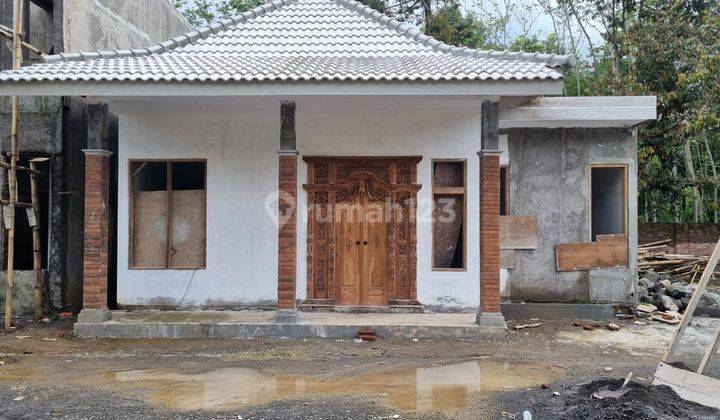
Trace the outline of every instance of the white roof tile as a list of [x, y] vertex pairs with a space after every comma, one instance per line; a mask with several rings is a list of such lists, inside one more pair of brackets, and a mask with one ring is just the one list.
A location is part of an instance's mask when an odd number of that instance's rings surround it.
[[449, 46], [423, 34], [413, 27], [393, 20], [353, 0], [275, 0], [255, 9], [200, 30], [181, 35], [163, 43], [144, 49], [103, 51], [66, 54], [45, 57], [44, 62], [13, 71], [0, 72], [0, 81], [321, 81], [422, 81], [544, 79], [560, 79], [563, 75], [555, 68], [573, 66], [574, 58], [569, 56], [477, 50]]

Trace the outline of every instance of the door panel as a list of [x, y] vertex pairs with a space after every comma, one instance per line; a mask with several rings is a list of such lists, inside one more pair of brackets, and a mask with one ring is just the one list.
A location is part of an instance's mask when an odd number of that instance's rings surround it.
[[361, 305], [387, 305], [386, 289], [387, 235], [387, 225], [383, 205], [375, 203], [370, 203], [366, 201], [366, 214], [372, 214], [372, 217], [367, 217], [363, 224], [363, 258], [362, 263], [363, 269], [360, 287], [361, 291]]
[[341, 205], [339, 212], [339, 218], [337, 228], [338, 236], [339, 260], [339, 289], [336, 304], [341, 305], [358, 305], [360, 301], [359, 284], [361, 276], [361, 246], [356, 243], [360, 241], [361, 233], [358, 215], [353, 210], [353, 205]]

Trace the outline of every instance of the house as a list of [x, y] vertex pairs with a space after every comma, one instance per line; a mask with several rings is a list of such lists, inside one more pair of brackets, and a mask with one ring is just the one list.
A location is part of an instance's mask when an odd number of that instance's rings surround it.
[[[49, 159], [40, 168], [45, 175], [40, 178], [40, 223], [43, 261], [48, 294], [56, 306], [78, 311], [82, 306], [82, 277], [84, 160], [82, 152], [87, 134], [87, 104], [84, 98], [76, 96], [34, 96], [21, 98], [20, 142], [21, 165], [27, 166], [28, 159], [41, 157]], [[148, 0], [140, 2], [131, 2], [120, 0], [24, 0], [24, 37], [26, 42], [49, 54], [77, 50], [137, 47], [161, 41], [192, 28], [168, 0]], [[14, 258], [15, 282], [14, 313], [32, 312], [34, 291], [32, 230], [24, 214], [25, 209], [17, 209]], [[11, 101], [6, 96], [0, 104], [0, 133], [4, 151], [10, 151]], [[5, 301], [6, 233], [3, 229], [0, 239], [2, 274], [0, 281], [0, 301]], [[10, 29], [13, 25], [13, 0], [0, 3], [0, 23]], [[21, 202], [30, 202], [30, 181], [27, 173], [19, 172], [19, 197]], [[12, 49], [1, 46], [0, 51], [0, 69], [12, 69]], [[24, 63], [38, 62], [38, 56], [26, 51]], [[117, 126], [112, 118], [110, 133], [113, 142], [117, 137]]]
[[[554, 302], [633, 301], [637, 236], [636, 124], [655, 117], [654, 97], [563, 98], [563, 71], [575, 64], [572, 56], [473, 50], [446, 45], [353, 0], [275, 0], [246, 13], [148, 48], [58, 54], [39, 64], [0, 74], [0, 95], [86, 96], [94, 116], [85, 153], [84, 307], [80, 322], [108, 320], [108, 307], [217, 308], [271, 305], [279, 322], [297, 321], [299, 311], [381, 310], [400, 312], [477, 308], [480, 325], [504, 326], [500, 299]], [[119, 139], [116, 147], [104, 136], [109, 111], [118, 115]], [[116, 279], [108, 274], [112, 249], [118, 253]], [[108, 226], [114, 210], [118, 212], [116, 237]], [[117, 159], [117, 175], [111, 169], [111, 160]], [[116, 296], [107, 292], [116, 283]]]

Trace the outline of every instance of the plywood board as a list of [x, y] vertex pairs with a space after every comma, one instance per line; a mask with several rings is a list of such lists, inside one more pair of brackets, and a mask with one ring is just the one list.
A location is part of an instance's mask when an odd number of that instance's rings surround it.
[[515, 268], [515, 250], [500, 250], [500, 268], [511, 269]]
[[204, 190], [177, 190], [172, 192], [173, 196], [172, 223], [172, 245], [170, 263], [170, 268], [201, 268], [205, 266], [206, 244], [206, 196]]
[[653, 385], [666, 385], [671, 387], [680, 397], [703, 405], [720, 409], [720, 380], [705, 376], [699, 374], [688, 370], [680, 369], [664, 363], [660, 363], [654, 375]]
[[537, 221], [535, 216], [500, 216], [500, 249], [537, 249], [538, 245]]
[[165, 268], [167, 236], [167, 191], [141, 191], [134, 194], [133, 251], [132, 267], [145, 268]]
[[597, 242], [584, 243], [560, 244], [556, 246], [556, 262], [558, 271], [573, 271], [605, 268], [628, 267], [628, 243], [626, 235], [597, 235]]

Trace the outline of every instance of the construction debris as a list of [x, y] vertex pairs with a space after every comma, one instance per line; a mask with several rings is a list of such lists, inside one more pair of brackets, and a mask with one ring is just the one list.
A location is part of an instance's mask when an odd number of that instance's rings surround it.
[[704, 269], [709, 259], [709, 256], [702, 256], [671, 253], [669, 245], [672, 241], [669, 239], [665, 240], [641, 245], [638, 248], [638, 269], [641, 273], [647, 271], [652, 270], [660, 276], [667, 275], [671, 276], [678, 281], [682, 280], [686, 282], [691, 283], [697, 279]]
[[516, 330], [521, 330], [527, 328], [536, 328], [542, 325], [542, 323], [533, 323], [529, 324], [525, 324], [517, 325], [513, 327]]
[[618, 331], [620, 330], [620, 326], [619, 325], [612, 323], [610, 323], [606, 325], [606, 329], [610, 330], [611, 331]]

